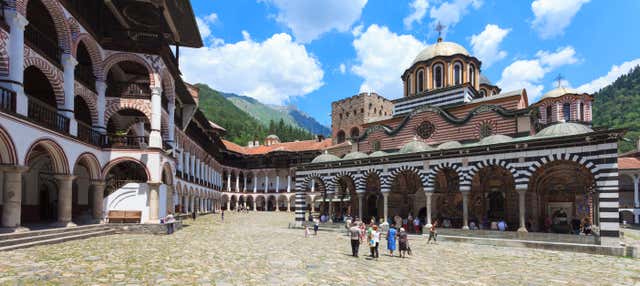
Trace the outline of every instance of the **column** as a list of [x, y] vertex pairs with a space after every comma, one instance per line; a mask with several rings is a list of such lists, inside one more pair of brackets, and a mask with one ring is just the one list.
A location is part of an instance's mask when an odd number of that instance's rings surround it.
[[159, 188], [161, 184], [160, 182], [148, 182], [149, 192], [149, 218], [148, 223], [159, 223]]
[[227, 191], [230, 192], [231, 192], [231, 174], [229, 171], [227, 181]]
[[385, 222], [388, 222], [388, 201], [389, 191], [384, 191], [382, 192], [383, 198], [383, 214], [384, 218], [383, 218]]
[[467, 230], [469, 229], [468, 224], [468, 199], [469, 191], [461, 191], [462, 195], [463, 203], [463, 224], [462, 229]]
[[520, 189], [522, 190], [517, 190], [519, 201], [518, 199], [519, 205], [519, 227], [517, 231], [520, 232], [527, 232], [525, 218], [525, 207], [526, 189]]
[[635, 175], [634, 177], [633, 175], [634, 189], [634, 204], [635, 208], [640, 208], [640, 196], [639, 189], [640, 177], [639, 175]]
[[74, 136], [77, 136], [77, 121], [75, 120], [74, 111], [75, 83], [75, 78], [74, 71], [75, 67], [78, 63], [76, 59], [74, 59], [72, 55], [68, 54], [63, 54], [61, 58], [63, 67], [63, 84], [65, 100], [64, 105], [64, 109], [58, 111], [69, 119], [70, 128], [69, 133]]
[[27, 167], [15, 166], [5, 166], [0, 170], [4, 171], [3, 201], [2, 212], [2, 226], [7, 227], [16, 228], [20, 227], [21, 221], [21, 210], [22, 188], [22, 173], [28, 169]]
[[287, 177], [287, 193], [290, 193], [291, 189], [291, 177], [289, 174]]
[[295, 223], [299, 226], [303, 225], [302, 224], [305, 220], [305, 213], [306, 211], [304, 207], [304, 194], [305, 193], [297, 191], [295, 195]]
[[328, 193], [327, 195], [329, 202], [328, 208], [329, 216], [329, 222], [333, 223], [333, 204], [332, 200], [333, 196], [333, 193]]
[[97, 103], [96, 107], [98, 115], [97, 124], [94, 128], [102, 134], [106, 134], [106, 126], [104, 120], [106, 104], [106, 90], [107, 86], [104, 81], [96, 81]]
[[72, 222], [72, 183], [75, 177], [71, 175], [54, 175], [55, 179], [57, 180], [58, 188], [58, 224], [65, 226], [76, 226]]
[[243, 190], [241, 191], [246, 192], [247, 188], [247, 174], [244, 174], [243, 179]]
[[227, 201], [227, 205], [226, 208], [228, 212], [230, 209], [230, 205], [231, 207], [230, 202], [230, 197]]
[[236, 174], [235, 189], [236, 190], [234, 191], [239, 192], [240, 188], [239, 187], [239, 172], [237, 176]]
[[106, 185], [104, 181], [92, 181], [93, 195], [93, 217], [98, 223], [102, 222], [103, 215], [103, 211], [104, 191]]
[[258, 178], [257, 176], [253, 176], [253, 193], [257, 193]]
[[312, 193], [315, 192], [315, 179], [312, 179], [311, 182], [311, 191]]
[[265, 182], [264, 180], [265, 184], [265, 193], [268, 193], [269, 182], [268, 175], [265, 174]]
[[175, 114], [175, 103], [171, 101], [168, 105], [169, 120], [168, 121], [168, 140], [173, 144], [171, 145], [175, 147], [174, 141], [175, 137], [175, 129], [174, 124], [175, 124], [174, 120]]
[[149, 137], [149, 146], [156, 148], [162, 148], [161, 125], [161, 98], [162, 88], [160, 87], [151, 86], [151, 131]]
[[315, 201], [316, 196], [314, 195], [309, 197], [311, 198], [311, 207], [312, 213], [315, 213], [316, 212]]
[[426, 201], [426, 224], [430, 224], [432, 223], [431, 214], [431, 198], [433, 194], [434, 193], [425, 191]]
[[276, 192], [279, 192], [280, 180], [279, 174], [276, 174]]
[[359, 192], [357, 193], [358, 201], [358, 218], [361, 220], [363, 220], [363, 200], [365, 193], [363, 192]]
[[275, 211], [278, 212], [280, 211], [279, 203], [279, 199], [277, 196], [275, 199]]
[[[15, 10], [5, 9], [4, 14], [7, 23], [10, 27], [9, 40], [9, 75], [10, 83], [2, 83], [16, 92], [16, 112], [24, 116], [28, 116], [28, 102], [27, 97], [24, 92], [23, 82], [24, 72], [24, 35], [25, 27], [28, 23], [28, 21], [25, 17]], [[19, 223], [19, 219], [20, 213], [18, 213], [18, 225]]]

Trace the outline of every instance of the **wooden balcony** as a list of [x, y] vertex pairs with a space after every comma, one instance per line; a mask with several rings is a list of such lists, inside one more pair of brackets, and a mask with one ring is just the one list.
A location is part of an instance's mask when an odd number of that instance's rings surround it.
[[70, 122], [69, 118], [59, 114], [55, 108], [51, 107], [33, 97], [28, 97], [28, 119], [44, 127], [66, 134], [69, 134]]
[[97, 131], [94, 130], [91, 126], [84, 123], [78, 121], [78, 131], [77, 138], [85, 142], [93, 145], [99, 147], [104, 147], [107, 143], [106, 136]]
[[112, 97], [126, 98], [133, 99], [151, 99], [151, 91], [148, 83], [126, 82], [108, 82], [108, 91], [107, 96]]
[[108, 139], [106, 146], [112, 148], [122, 148], [133, 149], [146, 148], [148, 145], [148, 137], [142, 136], [115, 135], [107, 135]]
[[4, 112], [16, 114], [16, 94], [14, 91], [1, 87], [0, 88], [0, 110]]

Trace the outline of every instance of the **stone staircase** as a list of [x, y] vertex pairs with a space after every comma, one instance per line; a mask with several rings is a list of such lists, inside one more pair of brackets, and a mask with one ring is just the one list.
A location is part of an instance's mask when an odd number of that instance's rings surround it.
[[105, 225], [87, 225], [85, 226], [63, 228], [53, 228], [12, 233], [0, 234], [0, 251], [5, 251], [41, 245], [51, 244], [74, 240], [106, 235], [115, 234], [116, 231]]

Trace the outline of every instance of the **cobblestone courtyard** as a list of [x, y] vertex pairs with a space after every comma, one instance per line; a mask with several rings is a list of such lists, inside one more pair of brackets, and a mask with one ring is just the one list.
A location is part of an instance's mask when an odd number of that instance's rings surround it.
[[[640, 261], [626, 258], [527, 249], [507, 248], [443, 242], [437, 245], [426, 245], [424, 238], [414, 238], [411, 243], [415, 255], [407, 259], [391, 258], [382, 250], [379, 261], [351, 257], [347, 238], [335, 232], [321, 232], [318, 236], [305, 239], [302, 231], [285, 228], [294, 216], [288, 213], [260, 213], [246, 214], [227, 213], [225, 223], [220, 222], [219, 215], [201, 217], [195, 222], [187, 221], [188, 227], [170, 236], [134, 235], [116, 235], [0, 253], [0, 285], [60, 284], [75, 285], [81, 284], [94, 285], [108, 284], [137, 285], [353, 285], [618, 285], [640, 285]], [[387, 244], [381, 243], [381, 251]], [[368, 250], [361, 246], [361, 252]]]

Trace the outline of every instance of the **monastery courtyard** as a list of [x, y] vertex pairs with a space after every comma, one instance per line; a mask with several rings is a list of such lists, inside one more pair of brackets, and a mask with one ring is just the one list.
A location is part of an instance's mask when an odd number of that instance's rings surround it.
[[[415, 255], [407, 259], [393, 258], [386, 255], [386, 242], [381, 243], [381, 256], [377, 262], [363, 256], [352, 258], [347, 237], [336, 232], [320, 232], [317, 237], [304, 238], [303, 230], [286, 228], [293, 214], [260, 212], [247, 214], [227, 213], [223, 224], [219, 216], [205, 215], [196, 221], [186, 220], [187, 227], [171, 235], [113, 235], [0, 253], [0, 285], [64, 284], [69, 285], [248, 285], [493, 285], [632, 285], [640, 283], [640, 262], [634, 259], [576, 253], [517, 248], [507, 248], [448, 242], [442, 242], [436, 245], [427, 245], [424, 237], [412, 237], [411, 245]], [[369, 251], [361, 246], [362, 255]]]

